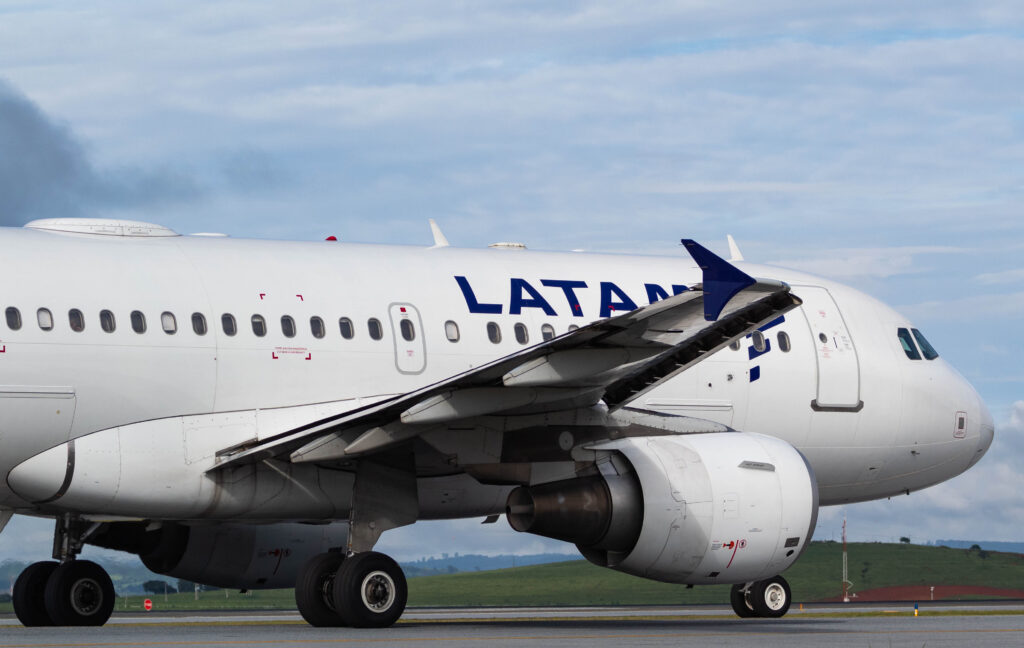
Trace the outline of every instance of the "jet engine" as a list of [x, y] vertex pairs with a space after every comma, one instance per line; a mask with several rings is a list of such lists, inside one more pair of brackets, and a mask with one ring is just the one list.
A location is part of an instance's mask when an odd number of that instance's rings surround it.
[[138, 554], [147, 568], [154, 572], [202, 584], [226, 588], [257, 589], [293, 587], [300, 569], [309, 559], [334, 547], [344, 546], [347, 535], [347, 524], [314, 525], [294, 523], [255, 525], [228, 523], [224, 524], [191, 526], [166, 522], [155, 528], [148, 528], [145, 523], [115, 522], [106, 524], [86, 541], [90, 544]]
[[810, 541], [816, 523], [818, 500], [816, 481], [808, 463], [794, 447], [776, 438], [745, 432], [625, 438], [588, 447], [597, 452], [597, 474], [519, 488], [508, 495], [507, 518], [514, 529], [575, 543], [583, 555], [595, 564], [659, 581], [690, 584], [745, 583], [777, 575], [794, 563]]

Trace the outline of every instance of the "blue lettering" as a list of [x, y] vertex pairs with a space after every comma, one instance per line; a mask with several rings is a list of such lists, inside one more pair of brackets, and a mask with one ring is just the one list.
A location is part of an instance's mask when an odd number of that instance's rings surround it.
[[578, 317], [584, 317], [580, 306], [579, 301], [575, 293], [575, 289], [580, 288], [586, 288], [587, 284], [583, 281], [561, 280], [541, 280], [542, 286], [561, 288], [566, 298], [573, 316]]
[[668, 298], [668, 294], [660, 285], [648, 283], [649, 284], [644, 284], [647, 293], [648, 303], [652, 304], [660, 300]]
[[[600, 286], [601, 292], [601, 304], [600, 317], [609, 317], [613, 311], [626, 311], [635, 310], [637, 306], [634, 301], [627, 296], [618, 286], [611, 282], [601, 282]], [[613, 301], [613, 296], [618, 298], [618, 301]]]
[[[509, 313], [514, 315], [520, 314], [523, 308], [541, 308], [547, 316], [555, 316], [556, 312], [544, 298], [540, 295], [538, 291], [525, 280], [520, 278], [512, 278], [510, 281], [510, 298]], [[523, 292], [529, 295], [529, 299], [524, 298]]]
[[463, 276], [454, 276], [462, 292], [468, 307], [470, 313], [491, 314], [502, 314], [502, 304], [479, 303], [467, 279]]

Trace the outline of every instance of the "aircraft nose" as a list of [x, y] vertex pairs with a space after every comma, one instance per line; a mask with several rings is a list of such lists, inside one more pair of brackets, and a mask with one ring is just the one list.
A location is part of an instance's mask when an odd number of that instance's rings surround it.
[[993, 442], [994, 436], [994, 422], [989, 410], [979, 395], [975, 394], [977, 398], [979, 413], [978, 419], [979, 431], [978, 435], [979, 439], [977, 449], [970, 463], [972, 467], [987, 451]]

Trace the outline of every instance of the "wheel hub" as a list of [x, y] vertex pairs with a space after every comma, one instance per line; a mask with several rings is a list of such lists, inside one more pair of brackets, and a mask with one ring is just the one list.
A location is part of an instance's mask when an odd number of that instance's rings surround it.
[[785, 604], [786, 600], [786, 596], [784, 588], [779, 583], [772, 583], [766, 588], [764, 597], [766, 605], [771, 609], [776, 611], [782, 608]]
[[103, 601], [103, 596], [101, 586], [95, 580], [87, 578], [77, 580], [73, 583], [70, 589], [70, 597], [71, 605], [75, 612], [82, 616], [88, 616], [94, 614], [99, 608]]
[[370, 573], [364, 578], [361, 589], [361, 598], [367, 609], [377, 613], [385, 612], [394, 604], [396, 597], [396, 586], [391, 576], [385, 572], [377, 570]]

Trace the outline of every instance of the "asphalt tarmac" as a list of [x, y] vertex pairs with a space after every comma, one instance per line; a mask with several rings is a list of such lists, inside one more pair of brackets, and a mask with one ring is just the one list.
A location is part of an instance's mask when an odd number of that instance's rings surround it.
[[117, 614], [103, 628], [22, 628], [12, 616], [0, 617], [0, 648], [31, 646], [52, 648], [75, 647], [283, 646], [299, 647], [339, 645], [346, 646], [560, 646], [584, 648], [634, 646], [747, 646], [770, 647], [831, 646], [929, 647], [940, 646], [1024, 646], [1024, 604], [976, 604], [923, 606], [916, 618], [911, 604], [796, 608], [780, 620], [736, 619], [728, 609], [710, 607], [417, 609], [409, 610], [397, 626], [381, 630], [308, 628], [295, 613], [185, 613]]

